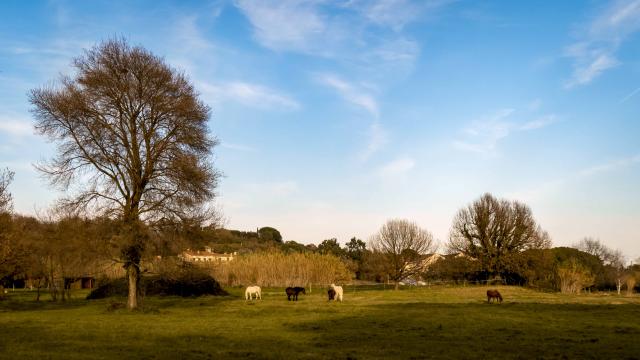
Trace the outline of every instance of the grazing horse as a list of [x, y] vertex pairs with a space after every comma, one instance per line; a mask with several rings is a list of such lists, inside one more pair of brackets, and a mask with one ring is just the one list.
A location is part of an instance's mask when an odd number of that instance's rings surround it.
[[285, 290], [289, 301], [293, 300], [296, 301], [298, 300], [298, 295], [299, 293], [306, 294], [304, 288], [302, 287], [287, 287], [286, 290]]
[[254, 293], [256, 297], [256, 300], [259, 299], [261, 300], [261, 288], [258, 286], [248, 286], [245, 292], [245, 299], [248, 300], [252, 300], [253, 298]]
[[331, 289], [335, 291], [335, 300], [338, 301], [343, 301], [343, 288], [340, 286], [336, 286], [335, 284], [331, 284], [330, 287]]
[[333, 289], [329, 289], [328, 292], [328, 299], [329, 301], [334, 300], [336, 293], [337, 292]]
[[500, 303], [504, 300], [498, 290], [487, 290], [487, 299], [488, 303], [491, 303], [493, 299], [494, 299]]

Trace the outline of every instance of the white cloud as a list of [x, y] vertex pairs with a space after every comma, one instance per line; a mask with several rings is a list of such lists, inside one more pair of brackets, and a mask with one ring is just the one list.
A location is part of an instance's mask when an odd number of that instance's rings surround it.
[[220, 143], [220, 147], [232, 150], [236, 150], [246, 152], [255, 152], [256, 150], [255, 148], [250, 146], [240, 144], [225, 142], [227, 141], [223, 141]]
[[531, 111], [535, 111], [539, 110], [542, 105], [542, 100], [539, 99], [535, 99], [529, 103], [527, 107], [528, 110]]
[[393, 81], [397, 81], [398, 77], [402, 78], [411, 72], [414, 68], [415, 60], [419, 57], [420, 51], [420, 47], [417, 42], [403, 37], [394, 37], [396, 38], [386, 39], [381, 41], [377, 44], [360, 52], [354, 62], [367, 69], [368, 77], [376, 79], [387, 79]]
[[619, 104], [621, 104], [625, 102], [634, 96], [638, 93], [640, 92], [640, 87], [638, 87], [623, 98], [619, 101]]
[[389, 71], [396, 67], [403, 71], [411, 66], [420, 51], [417, 43], [403, 35], [401, 31], [406, 24], [419, 19], [424, 19], [426, 14], [434, 13], [451, 1], [437, 0], [426, 1], [398, 0], [353, 0], [343, 3], [336, 3], [320, 0], [268, 0], [264, 1], [236, 0], [234, 3], [248, 19], [252, 26], [255, 40], [264, 47], [277, 51], [289, 51], [339, 60], [350, 66], [356, 65], [378, 75], [385, 74], [377, 70], [381, 68]]
[[366, 161], [369, 157], [375, 153], [385, 145], [389, 142], [388, 135], [386, 131], [379, 122], [375, 121], [369, 127], [367, 136], [368, 138], [368, 142], [366, 148], [361, 152], [360, 157], [361, 161]]
[[314, 46], [335, 29], [327, 24], [328, 19], [322, 15], [317, 6], [321, 3], [317, 1], [280, 0], [264, 1], [238, 0], [234, 3], [246, 16], [253, 26], [256, 39], [262, 46], [275, 50], [290, 50], [304, 52], [315, 52], [319, 49]]
[[218, 85], [204, 82], [197, 83], [197, 87], [200, 89], [207, 100], [214, 103], [218, 103], [225, 100], [233, 101], [247, 106], [264, 109], [296, 110], [300, 108], [300, 104], [294, 99], [288, 95], [281, 93], [274, 89], [262, 85], [249, 83], [238, 81], [234, 81]]
[[33, 134], [33, 128], [31, 123], [29, 120], [14, 116], [10, 115], [0, 115], [0, 132], [5, 133], [11, 136], [18, 137], [22, 137], [29, 136]]
[[553, 114], [549, 114], [540, 117], [531, 121], [527, 122], [520, 126], [519, 130], [532, 130], [542, 128], [551, 124], [557, 121], [557, 116]]
[[185, 52], [205, 50], [209, 50], [214, 47], [213, 43], [203, 36], [197, 25], [198, 17], [196, 16], [185, 16], [177, 20], [174, 27], [174, 32], [176, 39], [180, 44], [180, 51]]
[[507, 108], [500, 110], [489, 116], [473, 122], [471, 126], [464, 129], [467, 140], [457, 140], [453, 142], [454, 147], [460, 150], [469, 151], [478, 153], [487, 154], [494, 152], [496, 145], [500, 139], [507, 137], [513, 128], [513, 124], [506, 119], [516, 110]]
[[0, 54], [8, 53], [11, 58], [14, 58], [24, 66], [29, 68], [32, 76], [29, 80], [19, 79], [23, 82], [39, 79], [35, 85], [39, 85], [46, 80], [53, 80], [60, 74], [69, 74], [72, 68], [71, 65], [71, 60], [81, 54], [82, 49], [89, 49], [94, 46], [95, 42], [91, 41], [68, 38], [47, 38], [39, 42], [27, 44], [20, 42], [13, 42], [9, 45], [4, 47], [0, 47]]
[[519, 132], [540, 129], [556, 122], [558, 117], [554, 114], [547, 114], [526, 122], [520, 123], [511, 119], [516, 109], [507, 108], [499, 110], [492, 114], [472, 122], [471, 125], [463, 129], [464, 136], [465, 140], [457, 140], [453, 141], [453, 147], [459, 150], [473, 152], [485, 155], [491, 155], [496, 153], [497, 145], [499, 141], [509, 136], [514, 132]]
[[565, 55], [574, 59], [573, 73], [570, 79], [565, 82], [565, 87], [569, 88], [587, 84], [607, 70], [619, 65], [620, 61], [616, 57], [617, 50], [625, 40], [633, 33], [640, 30], [640, 0], [623, 0], [614, 2], [600, 13], [587, 27], [582, 33], [586, 34], [583, 39], [565, 48]]
[[355, 9], [371, 22], [380, 26], [389, 27], [396, 31], [400, 31], [403, 27], [409, 23], [425, 17], [425, 12], [432, 13], [444, 6], [452, 2], [451, 0], [435, 0], [427, 1], [423, 0], [419, 1], [403, 0], [357, 0], [349, 2], [349, 6]]
[[526, 201], [535, 201], [561, 190], [564, 188], [580, 181], [586, 178], [626, 168], [640, 163], [640, 153], [636, 155], [612, 160], [608, 162], [585, 168], [571, 173], [563, 177], [542, 182], [536, 186], [516, 192], [509, 193], [508, 196]]
[[365, 110], [375, 118], [379, 118], [379, 109], [375, 98], [360, 86], [350, 83], [333, 74], [324, 74], [317, 76], [319, 82], [337, 91], [339, 95], [352, 104]]
[[406, 173], [415, 167], [415, 162], [412, 158], [406, 157], [402, 157], [388, 163], [378, 169], [378, 174], [383, 177], [391, 177], [405, 174]]
[[620, 64], [619, 61], [612, 57], [612, 54], [603, 51], [601, 54], [595, 56], [591, 55], [585, 56], [580, 56], [584, 58], [577, 61], [580, 63], [575, 68], [571, 79], [565, 83], [565, 88], [571, 88], [575, 86], [587, 84], [606, 70], [614, 67]]
[[271, 183], [259, 184], [257, 188], [270, 194], [278, 196], [287, 196], [298, 192], [299, 188], [298, 183], [295, 181], [288, 180], [290, 181], [275, 182]]
[[634, 164], [640, 163], [640, 154], [630, 157], [619, 159], [614, 160], [606, 163], [594, 166], [581, 170], [579, 173], [580, 176], [590, 176], [615, 170], [630, 166]]
[[408, 23], [419, 17], [419, 4], [408, 0], [380, 0], [374, 1], [368, 0], [354, 2], [351, 4], [358, 4], [356, 7], [367, 19], [376, 24], [390, 27], [397, 31], [402, 29]]

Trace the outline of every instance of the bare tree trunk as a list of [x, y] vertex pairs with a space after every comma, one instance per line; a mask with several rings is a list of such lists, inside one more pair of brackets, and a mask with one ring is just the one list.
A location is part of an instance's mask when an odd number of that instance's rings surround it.
[[60, 293], [62, 303], [63, 302], [65, 301], [66, 289], [66, 282], [63, 276], [62, 281], [62, 285]]
[[621, 279], [617, 279], [617, 285], [616, 283], [617, 290], [617, 294], [620, 295], [621, 293], [621, 288], [622, 284]]
[[395, 282], [395, 286], [394, 288], [395, 290], [399, 290], [399, 281], [396, 280]]
[[132, 311], [138, 307], [138, 289], [139, 273], [139, 269], [137, 264], [131, 264], [127, 267], [128, 289], [128, 293], [127, 308]]
[[37, 303], [40, 299], [40, 295], [41, 283], [41, 279], [38, 279], [38, 281], [36, 287], [37, 288], [36, 301]]
[[57, 299], [58, 291], [53, 268], [53, 265], [50, 264], [49, 282], [50, 286], [50, 294], [52, 298], [52, 301], [57, 301]]

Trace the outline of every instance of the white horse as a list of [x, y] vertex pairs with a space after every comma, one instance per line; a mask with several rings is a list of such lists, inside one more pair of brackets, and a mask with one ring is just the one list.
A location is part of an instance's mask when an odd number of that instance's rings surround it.
[[261, 299], [261, 288], [258, 286], [248, 286], [245, 292], [245, 299], [248, 300], [252, 300], [253, 298], [254, 293], [256, 297], [256, 299]]
[[335, 292], [335, 300], [338, 301], [343, 301], [343, 288], [340, 286], [336, 286], [335, 284], [331, 284], [330, 286]]

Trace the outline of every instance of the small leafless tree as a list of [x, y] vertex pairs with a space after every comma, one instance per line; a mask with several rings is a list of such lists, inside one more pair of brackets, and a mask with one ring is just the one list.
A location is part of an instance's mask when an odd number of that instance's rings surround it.
[[12, 211], [12, 196], [8, 188], [12, 181], [13, 181], [14, 173], [8, 169], [0, 170], [0, 213], [6, 213]]
[[[15, 247], [11, 240], [11, 233], [12, 221], [11, 217], [12, 203], [12, 197], [8, 188], [13, 179], [14, 173], [8, 169], [0, 170], [0, 278], [1, 278], [12, 273], [15, 266]], [[0, 298], [4, 297], [4, 289], [1, 283], [0, 286]]]
[[487, 193], [465, 208], [459, 210], [453, 221], [448, 248], [450, 253], [460, 253], [480, 261], [481, 269], [492, 275], [501, 275], [511, 257], [529, 249], [549, 248], [551, 242], [549, 236], [536, 222], [529, 207], [517, 201], [500, 200]]
[[383, 254], [389, 266], [389, 278], [395, 282], [395, 288], [398, 289], [399, 282], [409, 277], [419, 274], [423, 271], [423, 267], [424, 257], [427, 253], [435, 251], [436, 247], [432, 234], [428, 231], [419, 227], [416, 223], [402, 219], [394, 219], [389, 221], [381, 227], [378, 233], [373, 236], [370, 241], [370, 246], [373, 251]]
[[599, 258], [604, 265], [619, 265], [623, 267], [625, 261], [624, 256], [621, 251], [612, 249], [607, 246], [598, 239], [595, 239], [591, 237], [584, 237], [581, 241], [574, 245], [574, 247], [580, 250], [595, 256]]
[[30, 95], [37, 131], [57, 145], [57, 153], [51, 161], [37, 167], [48, 176], [52, 184], [67, 191], [67, 196], [59, 202], [61, 207], [96, 215], [106, 215], [123, 220], [123, 231], [120, 240], [120, 257], [126, 269], [129, 286], [128, 309], [136, 309], [141, 258], [148, 240], [140, 226], [142, 221], [151, 222], [161, 219], [178, 221], [206, 216], [208, 202], [214, 198], [214, 191], [219, 175], [212, 165], [211, 152], [217, 141], [208, 132], [209, 108], [199, 100], [196, 91], [184, 75], [171, 68], [163, 60], [141, 47], [132, 47], [124, 39], [107, 40], [73, 60], [74, 76], [63, 76], [56, 85], [33, 90]]
[[606, 272], [609, 277], [615, 277], [616, 288], [618, 295], [620, 295], [625, 276], [625, 257], [621, 251], [612, 249], [607, 246], [598, 239], [595, 239], [591, 237], [584, 237], [581, 241], [574, 245], [575, 248], [595, 256], [600, 260], [607, 270]]

